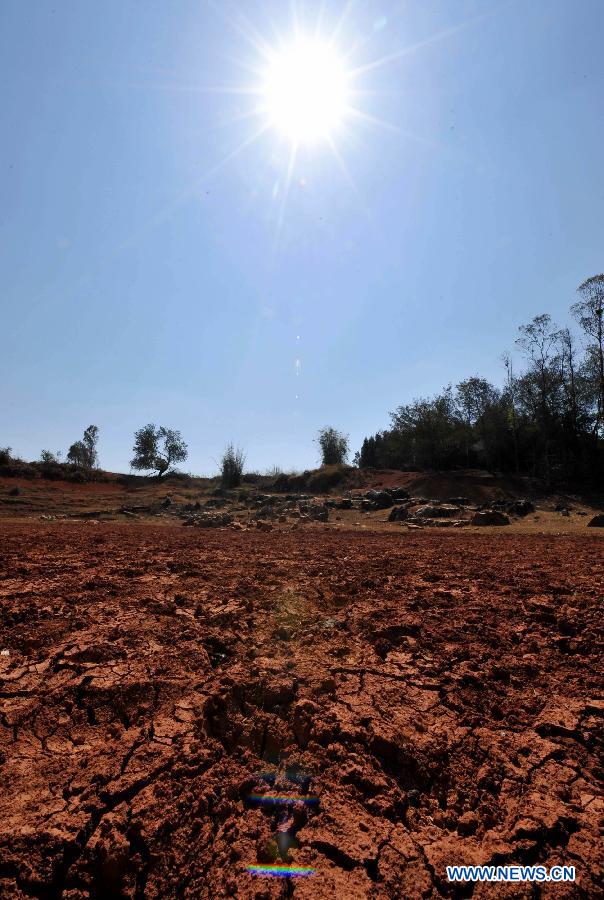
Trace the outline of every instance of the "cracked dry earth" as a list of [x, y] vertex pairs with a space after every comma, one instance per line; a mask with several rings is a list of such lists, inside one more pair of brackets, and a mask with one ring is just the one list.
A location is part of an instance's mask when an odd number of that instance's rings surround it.
[[[598, 820], [603, 808], [597, 752], [602, 710], [599, 649], [604, 573], [603, 545], [598, 537], [351, 533], [317, 530], [303, 533], [207, 532], [150, 525], [0, 525], [0, 588], [3, 654], [0, 658], [1, 747], [0, 894], [3, 898], [261, 898], [572, 897], [601, 897]], [[553, 886], [487, 884], [454, 888], [446, 882], [445, 864], [512, 863], [574, 864], [577, 884]], [[277, 880], [253, 877], [245, 866], [288, 856], [292, 862], [317, 869], [310, 878]], [[293, 805], [285, 818], [274, 805], [254, 803], [249, 797], [287, 789], [317, 802]], [[288, 834], [286, 845], [275, 840], [280, 829]]]

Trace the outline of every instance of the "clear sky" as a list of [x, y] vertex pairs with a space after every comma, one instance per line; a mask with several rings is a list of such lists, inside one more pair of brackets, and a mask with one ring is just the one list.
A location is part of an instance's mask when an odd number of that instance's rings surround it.
[[[266, 64], [261, 48], [288, 45], [295, 33], [292, 6], [284, 0], [216, 0], [0, 0], [0, 83], [3, 135], [0, 145], [0, 271], [1, 275], [0, 442], [27, 458], [37, 458], [42, 448], [65, 450], [92, 422], [100, 427], [100, 463], [105, 469], [128, 470], [134, 430], [150, 421], [179, 429], [190, 447], [186, 470], [209, 475], [229, 440], [245, 449], [249, 470], [309, 468], [317, 462], [316, 431], [328, 423], [350, 434], [353, 451], [365, 435], [387, 426], [390, 409], [476, 373], [501, 382], [500, 353], [513, 349], [517, 326], [545, 310], [562, 324], [581, 280], [604, 269], [604, 53], [604, 4], [599, 0], [420, 0], [326, 1], [319, 33], [328, 41], [340, 22], [334, 45], [348, 72], [355, 112], [328, 139], [300, 146], [291, 171], [292, 141], [274, 126], [253, 137], [266, 122], [254, 89]], [[320, 2], [297, 4], [299, 33], [316, 26]]]

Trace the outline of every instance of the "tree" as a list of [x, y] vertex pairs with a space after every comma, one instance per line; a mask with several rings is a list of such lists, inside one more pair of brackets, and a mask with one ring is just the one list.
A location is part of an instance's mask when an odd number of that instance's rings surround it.
[[431, 469], [448, 468], [457, 455], [461, 440], [460, 427], [461, 423], [453, 397], [450, 384], [442, 393], [430, 398], [415, 399], [411, 404], [400, 406], [390, 414], [394, 432], [398, 440], [401, 456], [405, 456], [413, 465]]
[[535, 451], [542, 455], [544, 466], [544, 474], [548, 485], [551, 480], [551, 450], [561, 389], [560, 371], [558, 360], [559, 333], [548, 314], [542, 314], [533, 318], [530, 323], [519, 328], [520, 336], [516, 342], [522, 349], [529, 362], [529, 369], [519, 381], [520, 397], [536, 426], [535, 433], [537, 444]]
[[320, 447], [322, 460], [322, 465], [332, 465], [345, 463], [349, 453], [349, 438], [332, 427], [324, 427], [319, 431], [317, 441]]
[[456, 406], [464, 422], [465, 439], [466, 463], [469, 467], [470, 457], [470, 445], [475, 444], [477, 435], [486, 457], [488, 466], [490, 457], [485, 419], [488, 410], [496, 404], [499, 398], [497, 390], [485, 379], [478, 376], [473, 376], [459, 383], [456, 387]]
[[354, 464], [359, 468], [368, 468], [377, 467], [378, 462], [377, 451], [377, 437], [373, 437], [365, 438], [362, 443], [361, 450], [356, 452], [354, 459]]
[[600, 274], [587, 279], [578, 287], [577, 291], [581, 299], [571, 306], [571, 312], [576, 320], [583, 330], [592, 340], [591, 351], [596, 360], [598, 408], [596, 422], [596, 429], [599, 433], [604, 427], [604, 323], [603, 319], [604, 309], [604, 274]]
[[152, 470], [157, 472], [157, 477], [160, 478], [169, 470], [173, 463], [183, 461], [187, 458], [188, 449], [179, 432], [162, 426], [158, 428], [153, 424], [149, 424], [135, 432], [135, 441], [133, 449], [134, 456], [130, 465], [137, 470]]
[[242, 450], [234, 447], [232, 443], [227, 446], [224, 452], [221, 461], [221, 475], [222, 487], [227, 488], [231, 488], [239, 486], [242, 480], [245, 458]]
[[502, 399], [506, 413], [506, 420], [507, 426], [513, 437], [514, 459], [516, 473], [520, 472], [518, 441], [518, 419], [516, 405], [516, 380], [514, 374], [512, 358], [509, 353], [505, 352], [502, 356], [502, 360], [506, 370], [506, 384], [503, 392]]
[[92, 468], [96, 466], [98, 460], [98, 456], [96, 448], [98, 440], [98, 436], [99, 430], [97, 426], [91, 425], [85, 431], [81, 441], [76, 441], [69, 449], [67, 455], [67, 461], [81, 468]]
[[42, 450], [40, 456], [40, 461], [46, 465], [53, 464], [60, 464], [60, 458], [61, 454], [58, 450], [56, 454], [48, 450]]

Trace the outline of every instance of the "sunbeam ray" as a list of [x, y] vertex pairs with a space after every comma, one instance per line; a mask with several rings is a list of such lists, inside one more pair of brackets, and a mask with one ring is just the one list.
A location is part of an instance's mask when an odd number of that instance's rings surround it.
[[442, 31], [423, 40], [386, 55], [378, 59], [366, 64], [350, 70], [349, 74], [352, 79], [382, 67], [390, 63], [401, 59], [435, 43], [446, 39], [478, 22], [483, 20], [488, 17], [491, 13], [484, 13], [465, 22]]

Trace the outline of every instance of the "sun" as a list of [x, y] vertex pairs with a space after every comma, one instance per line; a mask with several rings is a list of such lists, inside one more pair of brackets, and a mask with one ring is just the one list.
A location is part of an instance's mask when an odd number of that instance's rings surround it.
[[330, 44], [316, 40], [299, 39], [290, 46], [271, 53], [262, 90], [263, 106], [271, 125], [294, 144], [315, 142], [322, 139], [329, 140], [343, 123], [348, 109], [348, 75], [342, 62]]

